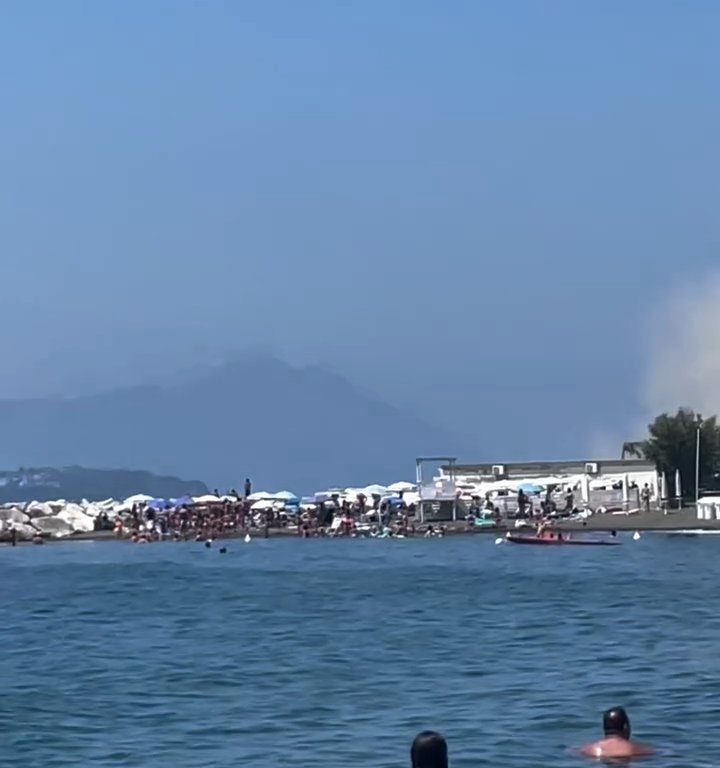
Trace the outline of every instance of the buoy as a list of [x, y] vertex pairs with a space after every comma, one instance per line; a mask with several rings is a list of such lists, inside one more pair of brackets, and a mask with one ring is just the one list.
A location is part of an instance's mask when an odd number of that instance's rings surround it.
[[499, 537], [495, 539], [495, 543], [496, 545], [501, 544], [505, 541], [504, 540], [502, 537]]
[[246, 544], [247, 543], [250, 543], [251, 539], [250, 535], [251, 534], [247, 533], [244, 540]]
[[637, 530], [633, 535], [633, 540], [636, 541], [640, 540], [641, 536], [639, 532]]

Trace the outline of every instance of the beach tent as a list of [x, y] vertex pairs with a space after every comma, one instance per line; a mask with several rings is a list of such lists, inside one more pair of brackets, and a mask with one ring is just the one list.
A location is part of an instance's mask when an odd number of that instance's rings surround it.
[[174, 507], [179, 507], [191, 505], [193, 501], [192, 497], [188, 495], [176, 498], [169, 499], [170, 504]]

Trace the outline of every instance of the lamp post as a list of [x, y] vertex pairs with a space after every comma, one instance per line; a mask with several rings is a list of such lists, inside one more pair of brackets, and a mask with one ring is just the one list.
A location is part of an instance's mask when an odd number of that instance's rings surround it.
[[698, 425], [696, 433], [696, 472], [695, 474], [696, 506], [699, 499], [700, 487], [700, 461], [701, 439], [701, 426]]

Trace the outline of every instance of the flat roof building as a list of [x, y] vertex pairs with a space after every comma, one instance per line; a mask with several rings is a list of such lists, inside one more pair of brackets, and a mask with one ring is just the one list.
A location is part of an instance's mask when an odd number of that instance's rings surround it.
[[653, 462], [642, 459], [588, 459], [565, 461], [555, 461], [456, 463], [455, 459], [449, 458], [440, 461], [440, 471], [431, 479], [422, 477], [422, 459], [418, 459], [418, 482], [420, 486], [421, 503], [454, 499], [458, 502], [471, 503], [473, 499], [501, 499], [503, 509], [507, 512], [513, 509], [520, 489], [538, 496], [549, 492], [561, 494], [572, 491], [580, 506], [592, 509], [618, 507], [625, 510], [640, 507], [640, 490], [647, 485], [650, 489], [653, 506], [658, 505], [665, 490]]

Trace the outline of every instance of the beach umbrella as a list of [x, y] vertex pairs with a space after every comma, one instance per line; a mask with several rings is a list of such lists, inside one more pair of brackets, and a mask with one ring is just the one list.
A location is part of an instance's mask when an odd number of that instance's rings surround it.
[[589, 503], [590, 499], [590, 495], [589, 478], [587, 475], [583, 475], [581, 479], [581, 492], [582, 498], [584, 503]]
[[274, 494], [266, 491], [259, 491], [253, 493], [246, 498], [251, 501], [257, 501], [270, 498], [273, 498]]
[[406, 492], [415, 491], [416, 485], [410, 482], [400, 481], [388, 486], [387, 490], [393, 492], [397, 493], [402, 492]]
[[273, 495], [273, 499], [281, 501], [290, 502], [299, 502], [299, 497], [293, 493], [288, 491], [282, 491]]
[[124, 504], [126, 505], [143, 504], [148, 502], [153, 501], [153, 497], [145, 494], [136, 494], [125, 499]]
[[206, 494], [198, 497], [193, 497], [193, 503], [198, 504], [205, 504], [220, 503], [221, 499], [217, 496], [213, 494]]
[[677, 468], [675, 478], [675, 485], [676, 497], [679, 502], [682, 498], [682, 494], [681, 477], [680, 470]]
[[668, 498], [668, 487], [666, 473], [662, 471], [661, 478], [661, 499], [664, 503]]
[[389, 489], [387, 487], [376, 484], [370, 485], [360, 490], [360, 493], [364, 494], [366, 497], [377, 496], [382, 496], [387, 494]]
[[271, 499], [261, 499], [254, 502], [251, 507], [251, 511], [260, 511], [270, 509], [274, 507], [275, 502]]
[[543, 488], [539, 485], [532, 483], [527, 482], [519, 485], [518, 489], [523, 491], [525, 493], [534, 494], [542, 492]]

